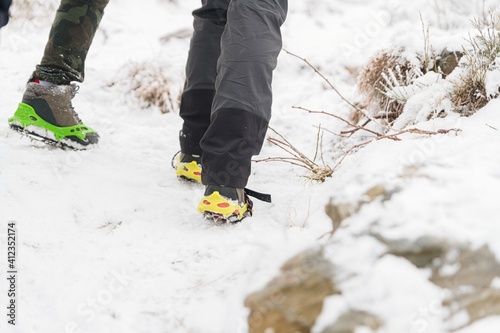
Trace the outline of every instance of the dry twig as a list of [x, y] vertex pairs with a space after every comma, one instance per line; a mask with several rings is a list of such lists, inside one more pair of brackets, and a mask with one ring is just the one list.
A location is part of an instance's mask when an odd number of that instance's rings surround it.
[[[312, 160], [300, 151], [283, 136], [271, 127], [268, 128], [275, 133], [279, 137], [268, 137], [268, 141], [286, 152], [291, 157], [270, 157], [263, 159], [253, 161], [256, 162], [285, 162], [305, 169], [309, 171], [309, 173], [306, 177], [312, 180], [317, 181], [324, 182], [327, 177], [331, 177], [332, 173], [332, 169], [323, 162], [323, 166], [315, 162], [315, 161], [320, 150], [321, 142], [321, 138], [320, 131], [318, 132], [315, 157]], [[323, 159], [321, 152], [321, 158]]]
[[456, 128], [448, 129], [442, 129], [435, 131], [422, 130], [417, 128], [409, 128], [411, 129], [402, 130], [392, 134], [387, 134], [365, 141], [355, 145], [348, 149], [339, 159], [332, 169], [332, 174], [336, 170], [339, 165], [353, 152], [375, 141], [386, 139], [394, 140], [398, 141], [403, 140], [398, 136], [405, 134], [412, 134], [429, 135], [447, 134], [451, 132], [457, 133], [462, 130]]
[[369, 129], [365, 127], [354, 124], [343, 118], [332, 113], [327, 112], [323, 111], [318, 111], [307, 109], [308, 108], [298, 107], [295, 106], [291, 108], [302, 110], [312, 114], [322, 114], [330, 116], [341, 121], [345, 123], [349, 126], [353, 127], [358, 130], [362, 130], [370, 133], [373, 134], [378, 137], [384, 135], [380, 133]]
[[302, 61], [324, 80], [331, 89], [347, 104], [355, 110], [359, 112], [372, 121], [383, 128], [387, 128], [386, 125], [379, 122], [375, 118], [370, 115], [364, 110], [360, 108], [355, 104], [351, 102], [346, 98], [342, 94], [331, 82], [331, 81], [306, 59], [285, 49], [283, 49], [286, 53]]
[[[270, 136], [267, 140], [287, 153], [290, 157], [271, 157], [254, 161], [257, 162], [268, 162], [275, 161], [288, 163], [308, 170], [311, 174], [307, 177], [313, 180], [324, 182], [327, 177], [331, 177], [333, 173], [351, 153], [373, 142], [386, 139], [396, 141], [401, 141], [400, 136], [404, 134], [432, 135], [445, 134], [452, 132], [458, 133], [459, 129], [442, 129], [435, 131], [422, 130], [417, 128], [412, 128], [395, 131], [390, 125], [383, 125], [376, 121], [377, 117], [369, 116], [365, 112], [355, 105], [347, 100], [319, 70], [305, 59], [297, 55], [285, 50], [289, 54], [303, 61], [319, 75], [342, 100], [359, 112], [362, 112], [368, 119], [361, 125], [356, 124], [342, 117], [329, 112], [313, 110], [298, 106], [293, 106], [294, 109], [305, 111], [311, 114], [320, 114], [330, 116], [346, 124], [349, 128], [339, 134], [332, 133], [343, 138], [349, 137], [358, 131], [363, 131], [375, 136], [369, 138], [365, 141], [353, 145], [338, 158], [334, 167], [332, 168], [325, 163], [323, 159], [322, 146], [322, 133], [323, 129], [319, 126], [316, 140], [316, 144], [314, 158], [311, 159], [301, 152], [282, 135], [269, 126], [269, 129], [274, 132], [277, 137]], [[366, 127], [372, 120], [383, 128], [387, 130], [387, 133], [381, 133]], [[322, 165], [316, 163], [319, 154], [321, 157]]]

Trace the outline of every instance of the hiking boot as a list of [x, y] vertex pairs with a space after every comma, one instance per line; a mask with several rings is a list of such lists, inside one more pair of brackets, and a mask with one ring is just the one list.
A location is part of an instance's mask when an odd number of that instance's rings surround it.
[[99, 136], [95, 131], [82, 123], [74, 109], [71, 102], [78, 90], [76, 85], [53, 85], [49, 86], [40, 84], [35, 82], [30, 82], [27, 85], [22, 101], [19, 106], [13, 117], [8, 120], [11, 128], [40, 141], [63, 148], [80, 149], [84, 149], [97, 144]]
[[252, 216], [252, 210], [253, 204], [246, 194], [244, 189], [220, 186], [218, 185], [208, 185], [206, 188], [205, 193], [198, 207], [199, 212], [203, 213], [206, 218], [214, 220], [216, 222], [229, 222], [233, 223], [238, 222], [245, 218], [245, 217]]
[[176, 167], [176, 176], [182, 179], [194, 182], [201, 183], [201, 155], [195, 155], [185, 154], [181, 152], [178, 159]]

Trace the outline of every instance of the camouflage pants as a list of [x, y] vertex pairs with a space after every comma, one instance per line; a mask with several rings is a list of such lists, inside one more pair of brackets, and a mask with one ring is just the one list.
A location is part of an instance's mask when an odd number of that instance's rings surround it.
[[32, 75], [32, 79], [36, 78], [58, 84], [68, 84], [72, 81], [84, 82], [84, 68], [85, 60], [95, 34], [103, 15], [106, 6], [110, 0], [62, 0], [53, 23], [42, 60]]

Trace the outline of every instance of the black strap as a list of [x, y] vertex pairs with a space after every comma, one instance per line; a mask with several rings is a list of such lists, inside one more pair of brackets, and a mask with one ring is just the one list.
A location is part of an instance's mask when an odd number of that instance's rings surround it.
[[176, 162], [175, 164], [176, 160], [176, 157], [181, 153], [180, 149], [172, 158], [171, 163], [171, 165], [173, 169], [176, 169], [176, 164], [175, 166]]
[[253, 197], [258, 200], [270, 203], [272, 202], [270, 194], [265, 194], [254, 191], [247, 188], [244, 189], [244, 190], [247, 195]]

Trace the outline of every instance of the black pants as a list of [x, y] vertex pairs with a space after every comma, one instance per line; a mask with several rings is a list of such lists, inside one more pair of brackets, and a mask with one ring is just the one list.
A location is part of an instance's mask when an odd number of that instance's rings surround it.
[[12, 0], [0, 0], [0, 28], [4, 26], [8, 23], [9, 19], [9, 9], [12, 2]]
[[277, 62], [277, 58], [282, 46], [280, 28], [286, 17], [288, 0], [202, 0], [202, 7], [194, 12], [194, 30], [186, 70], [187, 77], [181, 103], [180, 114], [184, 121], [180, 136], [181, 149], [184, 153], [202, 155], [202, 180], [205, 185], [214, 184], [240, 188], [246, 186], [250, 172], [251, 157], [260, 153], [271, 115], [272, 93], [271, 88], [272, 74]]

